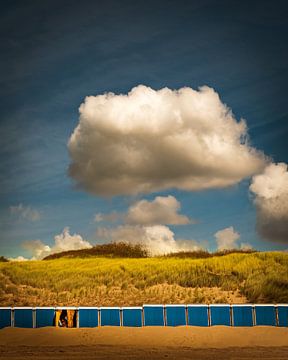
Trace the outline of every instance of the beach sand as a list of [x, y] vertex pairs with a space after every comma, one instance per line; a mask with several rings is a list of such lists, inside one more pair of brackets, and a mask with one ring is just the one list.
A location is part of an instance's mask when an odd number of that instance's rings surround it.
[[26, 329], [8, 328], [0, 330], [0, 359], [7, 359], [76, 359], [143, 359], [147, 360], [162, 359], [189, 359], [206, 360], [210, 359], [233, 360], [251, 359], [256, 360], [277, 359], [288, 360], [288, 328], [265, 327], [241, 328], [218, 326], [206, 328], [196, 327], [144, 327], [140, 328], [112, 327], [71, 329], [55, 328]]

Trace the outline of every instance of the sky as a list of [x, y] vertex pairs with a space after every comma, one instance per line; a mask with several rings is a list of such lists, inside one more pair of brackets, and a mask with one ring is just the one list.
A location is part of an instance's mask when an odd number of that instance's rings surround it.
[[35, 1], [12, 1], [2, 3], [0, 27], [1, 46], [0, 127], [0, 254], [10, 258], [40, 258], [52, 252], [93, 246], [98, 243], [126, 240], [143, 242], [155, 253], [203, 248], [213, 251], [234, 247], [262, 250], [286, 250], [288, 246], [288, 149], [287, 145], [288, 127], [287, 94], [288, 72], [287, 59], [288, 7], [285, 1], [156, 1]]

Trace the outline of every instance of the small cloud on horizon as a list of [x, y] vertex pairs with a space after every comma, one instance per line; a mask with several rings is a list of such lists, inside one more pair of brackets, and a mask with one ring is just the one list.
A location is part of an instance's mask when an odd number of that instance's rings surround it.
[[77, 234], [70, 235], [69, 227], [65, 227], [60, 235], [55, 235], [54, 240], [54, 245], [50, 247], [50, 246], [44, 243], [40, 240], [36, 240], [26, 241], [22, 243], [22, 247], [27, 250], [30, 251], [34, 259], [42, 259], [47, 256], [56, 253], [72, 250], [76, 250], [90, 248], [93, 246], [89, 242], [83, 239], [81, 235]]
[[123, 215], [121, 213], [114, 211], [108, 214], [99, 213], [95, 214], [94, 218], [94, 222], [98, 223], [101, 222], [115, 222], [122, 219], [123, 217]]
[[236, 231], [235, 231], [233, 226], [231, 226], [224, 229], [217, 231], [214, 235], [217, 245], [217, 249], [218, 251], [229, 250], [235, 249], [248, 250], [252, 249], [252, 246], [248, 243], [241, 243], [240, 246], [237, 242], [240, 238], [240, 234]]
[[29, 259], [22, 256], [19, 256], [14, 258], [12, 257], [8, 258], [9, 261], [15, 262], [19, 262], [33, 260], [35, 259]]

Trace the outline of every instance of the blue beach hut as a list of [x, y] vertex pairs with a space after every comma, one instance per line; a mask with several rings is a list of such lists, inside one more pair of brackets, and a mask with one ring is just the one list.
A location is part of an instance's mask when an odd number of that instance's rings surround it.
[[54, 325], [55, 309], [54, 307], [36, 307], [36, 311], [35, 309], [36, 315], [36, 326], [37, 328], [42, 327], [52, 326]]
[[14, 327], [27, 328], [32, 328], [34, 327], [33, 320], [33, 308], [31, 307], [16, 307], [12, 310], [14, 310]]
[[231, 325], [230, 316], [230, 305], [228, 304], [213, 304], [209, 306], [210, 310], [210, 316], [211, 326], [218, 325], [224, 325], [229, 326]]
[[123, 307], [122, 310], [122, 322], [123, 326], [132, 327], [141, 327], [142, 325], [142, 307]]
[[10, 327], [11, 325], [11, 308], [9, 307], [1, 307], [0, 310], [0, 330], [1, 328]]
[[120, 308], [118, 307], [101, 307], [100, 310], [100, 322], [101, 326], [119, 326], [121, 325], [120, 314]]
[[186, 325], [186, 305], [165, 305], [166, 313], [166, 325], [169, 326], [177, 326]]
[[208, 305], [202, 304], [190, 304], [192, 305], [187, 305], [188, 325], [193, 326], [201, 326], [205, 327], [209, 326], [208, 311]]
[[236, 304], [232, 305], [232, 313], [233, 325], [236, 326], [245, 326], [249, 327], [253, 326], [253, 306], [250, 304]]
[[278, 313], [278, 325], [281, 327], [288, 327], [288, 304], [279, 304], [277, 305]]
[[165, 325], [164, 316], [164, 305], [149, 305], [145, 304], [144, 306], [143, 304], [144, 318], [144, 326], [163, 326]]
[[78, 310], [78, 315], [79, 327], [98, 327], [99, 324], [98, 323], [99, 311], [97, 307], [79, 307]]
[[266, 325], [275, 326], [277, 325], [276, 320], [276, 315], [275, 306], [270, 304], [255, 304], [255, 325]]

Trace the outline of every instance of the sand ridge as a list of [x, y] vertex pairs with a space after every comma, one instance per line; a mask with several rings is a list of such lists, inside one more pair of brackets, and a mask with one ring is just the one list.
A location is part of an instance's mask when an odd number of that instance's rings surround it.
[[0, 345], [5, 346], [30, 346], [34, 347], [45, 346], [83, 346], [102, 345], [121, 346], [144, 347], [178, 347], [201, 348], [253, 347], [275, 347], [288, 346], [288, 328], [280, 328], [264, 326], [254, 327], [237, 327], [216, 326], [207, 328], [186, 326], [176, 327], [143, 327], [139, 328], [119, 327], [111, 327], [110, 326], [97, 328], [77, 328], [73, 329], [49, 327], [45, 328], [33, 329], [7, 328], [0, 330]]

